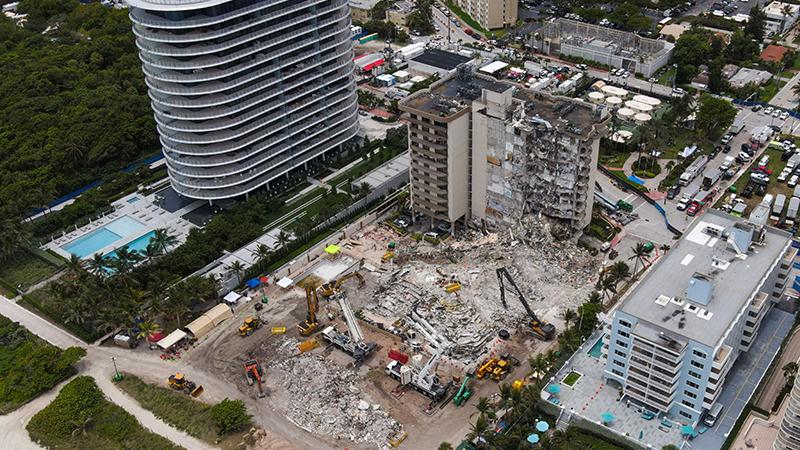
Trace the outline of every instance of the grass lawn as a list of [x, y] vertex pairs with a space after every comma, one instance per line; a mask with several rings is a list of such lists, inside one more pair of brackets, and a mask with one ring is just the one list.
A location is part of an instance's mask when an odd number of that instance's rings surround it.
[[144, 408], [152, 412], [155, 416], [194, 437], [213, 445], [218, 445], [225, 449], [233, 449], [241, 439], [241, 433], [237, 433], [219, 436], [216, 430], [216, 425], [211, 415], [211, 405], [195, 400], [189, 395], [167, 388], [146, 383], [137, 377], [126, 373], [124, 379], [116, 384]]
[[446, 2], [448, 8], [466, 24], [470, 26], [473, 30], [485, 35], [487, 32], [473, 19], [450, 0]]
[[671, 67], [661, 74], [657, 79], [657, 83], [666, 86], [672, 86], [673, 81], [677, 68]]
[[622, 168], [629, 157], [631, 153], [619, 153], [611, 155], [601, 155], [600, 162], [604, 165], [610, 168]]
[[777, 86], [775, 82], [771, 82], [759, 89], [759, 100], [763, 102], [767, 102], [771, 100], [775, 96], [779, 90], [779, 86]]
[[8, 285], [15, 288], [19, 286], [24, 290], [36, 283], [46, 279], [54, 274], [59, 268], [27, 251], [21, 251], [14, 257], [0, 265], [0, 278]]
[[102, 392], [91, 377], [83, 376], [74, 379], [63, 388], [55, 400], [32, 417], [26, 428], [32, 440], [42, 446], [49, 449], [69, 450], [140, 449], [150, 449], [169, 450], [182, 448], [163, 437], [147, 430], [130, 414], [120, 407], [106, 400]]
[[562, 382], [567, 385], [573, 387], [577, 382], [582, 376], [581, 374], [576, 372], [572, 371], [564, 378]]

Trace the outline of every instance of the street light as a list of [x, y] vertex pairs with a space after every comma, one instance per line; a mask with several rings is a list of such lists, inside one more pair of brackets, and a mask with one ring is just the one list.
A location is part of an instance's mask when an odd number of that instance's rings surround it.
[[112, 356], [111, 359], [114, 366], [115, 375], [114, 375], [113, 379], [115, 382], [119, 382], [123, 379], [123, 375], [118, 371], [116, 363], [116, 357]]

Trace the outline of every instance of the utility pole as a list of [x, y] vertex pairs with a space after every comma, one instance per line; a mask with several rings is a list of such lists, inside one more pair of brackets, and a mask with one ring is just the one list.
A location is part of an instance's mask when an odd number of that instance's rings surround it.
[[115, 382], [119, 382], [123, 379], [123, 375], [118, 371], [116, 363], [116, 357], [112, 356], [111, 359], [114, 366], [115, 375], [114, 375], [113, 379]]

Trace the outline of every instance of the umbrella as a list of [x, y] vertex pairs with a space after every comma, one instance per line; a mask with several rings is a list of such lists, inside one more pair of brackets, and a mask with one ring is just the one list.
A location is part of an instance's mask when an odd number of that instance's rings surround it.
[[535, 426], [538, 432], [547, 432], [549, 428], [549, 424], [545, 421], [538, 421]]
[[258, 278], [254, 278], [247, 281], [246, 284], [249, 288], [254, 288], [258, 287], [261, 283]]
[[680, 430], [682, 435], [691, 436], [693, 437], [696, 436], [696, 433], [691, 425], [683, 425]]
[[561, 390], [560, 386], [559, 386], [555, 384], [550, 384], [547, 388], [547, 392], [551, 394], [556, 394], [560, 392]]
[[340, 251], [340, 247], [338, 245], [332, 244], [325, 247], [324, 251], [327, 253], [331, 255], [335, 255]]
[[259, 280], [260, 282], [265, 284], [268, 283], [268, 279], [269, 280], [267, 276], [263, 276], [259, 278]]
[[538, 435], [536, 434], [532, 434], [527, 437], [527, 441], [531, 444], [535, 444], [539, 442], [540, 439]]
[[608, 423], [613, 422], [615, 418], [614, 414], [608, 411], [605, 412], [601, 414], [601, 419], [603, 423]]

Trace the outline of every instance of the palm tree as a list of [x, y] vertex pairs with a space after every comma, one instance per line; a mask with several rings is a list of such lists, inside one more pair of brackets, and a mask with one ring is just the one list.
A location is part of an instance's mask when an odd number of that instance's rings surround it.
[[799, 367], [797, 362], [790, 362], [785, 365], [784, 365], [782, 369], [783, 371], [784, 377], [788, 379], [795, 376], [798, 372]]
[[283, 247], [288, 243], [290, 239], [288, 234], [285, 231], [281, 230], [278, 234], [277, 238], [276, 238], [279, 245], [279, 247]]
[[477, 404], [475, 405], [476, 409], [480, 414], [482, 416], [483, 416], [488, 413], [491, 407], [488, 398], [484, 397], [480, 397], [478, 400]]
[[563, 316], [565, 323], [566, 328], [568, 331], [570, 327], [570, 323], [574, 321], [577, 317], [577, 315], [575, 311], [569, 308], [568, 308], [564, 311]]
[[474, 424], [471, 424], [470, 431], [467, 436], [467, 440], [472, 441], [479, 437], [482, 437], [489, 429], [489, 424], [487, 418], [481, 413]]
[[131, 270], [137, 262], [139, 262], [142, 258], [137, 251], [131, 251], [127, 245], [115, 250], [115, 256], [111, 260], [111, 266], [119, 273], [125, 274]]
[[70, 254], [70, 258], [66, 264], [67, 271], [70, 275], [75, 276], [79, 274], [84, 271], [85, 265], [84, 261], [81, 258], [74, 254]]
[[137, 334], [137, 339], [146, 339], [155, 333], [161, 330], [159, 325], [151, 321], [146, 321], [138, 325], [139, 331]]
[[438, 446], [438, 450], [453, 450], [453, 446], [449, 443], [447, 442], [443, 442]]
[[87, 261], [86, 264], [87, 267], [90, 272], [96, 275], [104, 274], [105, 273], [108, 261], [104, 255], [100, 253], [95, 253], [92, 258]]
[[236, 260], [228, 266], [228, 270], [234, 274], [237, 278], [237, 282], [242, 282], [244, 274], [245, 269], [243, 264], [238, 260]]
[[597, 291], [596, 290], [591, 292], [587, 298], [587, 302], [592, 303], [600, 303], [602, 302], [602, 298], [601, 294]]
[[72, 437], [77, 437], [79, 436], [86, 437], [94, 422], [94, 418], [90, 415], [86, 414], [83, 417], [72, 419], [68, 422], [73, 428], [72, 434], [71, 432]]
[[169, 230], [165, 228], [159, 228], [154, 231], [154, 235], [151, 237], [149, 245], [153, 245], [161, 254], [166, 254], [171, 247], [175, 246], [179, 242], [176, 236], [169, 234]]
[[546, 354], [539, 353], [534, 356], [530, 357], [528, 361], [532, 372], [535, 377], [540, 381], [542, 379], [542, 375], [546, 373], [550, 366], [551, 362]]
[[258, 244], [253, 254], [259, 261], [267, 261], [272, 257], [273, 253], [271, 249], [267, 245], [263, 244]]
[[660, 250], [665, 254], [671, 249], [671, 246], [667, 244], [664, 244], [660, 246]]
[[611, 277], [606, 275], [602, 276], [598, 282], [598, 286], [603, 293], [611, 299], [610, 293], [616, 293], [616, 281]]
[[630, 269], [628, 265], [623, 261], [616, 261], [608, 270], [608, 274], [614, 279], [615, 283], [615, 288], [619, 282], [630, 276]]
[[165, 309], [175, 316], [177, 324], [177, 328], [181, 328], [181, 317], [191, 311], [190, 305], [188, 302], [189, 300], [180, 295], [170, 295], [165, 303]]
[[143, 257], [148, 260], [152, 260], [160, 256], [163, 254], [156, 246], [151, 240], [144, 250], [140, 252]]
[[634, 254], [628, 260], [635, 260], [635, 264], [633, 272], [634, 274], [638, 273], [638, 265], [641, 261], [643, 264], [643, 259], [648, 253], [643, 242], [638, 242], [635, 246], [631, 248]]

